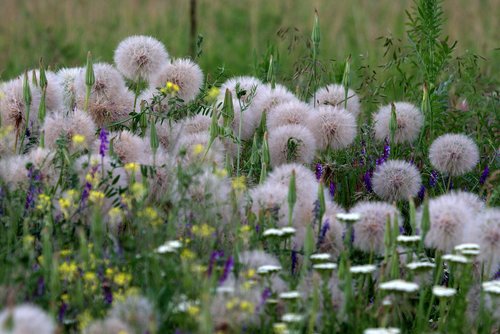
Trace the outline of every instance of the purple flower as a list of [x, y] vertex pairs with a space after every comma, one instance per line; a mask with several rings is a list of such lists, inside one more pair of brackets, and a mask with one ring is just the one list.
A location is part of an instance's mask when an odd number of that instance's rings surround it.
[[99, 135], [100, 143], [99, 154], [100, 152], [101, 157], [104, 157], [108, 148], [107, 144], [109, 144], [108, 137], [107, 139], [108, 133], [104, 127], [102, 127]]
[[215, 263], [216, 260], [220, 258], [224, 255], [224, 252], [222, 251], [213, 251], [210, 258], [209, 265], [209, 266], [207, 270], [207, 275], [210, 277], [212, 273], [213, 267]]
[[363, 180], [365, 187], [368, 192], [372, 192], [373, 190], [372, 185], [372, 181], [371, 179], [373, 174], [373, 170], [371, 169], [369, 170], [367, 170], [365, 174], [363, 176]]
[[[83, 207], [85, 204], [90, 194], [91, 188], [92, 190], [92, 185], [91, 183], [87, 181], [84, 186], [80, 203], [80, 207]], [[99, 167], [99, 164], [96, 164], [98, 165], [92, 167], [89, 173], [93, 178]]]
[[333, 201], [335, 193], [336, 189], [336, 186], [334, 182], [332, 180], [329, 185], [329, 193]]
[[490, 166], [486, 165], [480, 177], [479, 182], [482, 186], [483, 185], [488, 177], [490, 172], [489, 167]]
[[387, 161], [389, 157], [390, 153], [390, 147], [389, 140], [386, 138], [385, 140], [384, 151], [383, 155], [384, 161]]
[[58, 314], [58, 320], [61, 324], [63, 320], [66, 312], [68, 308], [68, 306], [64, 301], [59, 309]]
[[366, 142], [363, 140], [362, 139], [361, 146], [361, 158], [360, 165], [364, 165], [366, 160], [366, 152], [367, 154], [366, 147]]
[[110, 304], [112, 304], [113, 300], [113, 296], [112, 291], [110, 286], [104, 285], [106, 286], [103, 286], [104, 299], [105, 303]]
[[319, 181], [321, 179], [323, 172], [323, 168], [321, 164], [317, 162], [315, 171], [316, 179]]
[[424, 185], [422, 185], [418, 193], [418, 197], [422, 202], [423, 200], [425, 195], [425, 191], [426, 189]]
[[437, 184], [438, 178], [439, 175], [438, 175], [437, 171], [433, 170], [432, 169], [429, 181], [429, 186], [432, 188]]
[[262, 293], [261, 298], [261, 300], [257, 308], [257, 310], [260, 310], [265, 304], [268, 298], [269, 299], [272, 295], [272, 290], [266, 287]]
[[500, 266], [495, 274], [494, 273], [493, 280], [499, 280], [500, 278]]
[[225, 264], [223, 273], [219, 281], [220, 284], [224, 283], [227, 279], [229, 277], [229, 273], [230, 273], [232, 269], [234, 264], [234, 260], [232, 256], [229, 256]]
[[321, 229], [321, 231], [318, 240], [318, 246], [320, 246], [323, 242], [327, 232], [330, 228], [329, 220], [327, 219], [323, 225]]
[[291, 271], [292, 275], [295, 274], [297, 266], [298, 261], [298, 257], [297, 256], [298, 253], [294, 248], [291, 252]]
[[41, 192], [40, 185], [39, 187], [39, 182], [41, 179], [41, 175], [40, 171], [36, 170], [31, 166], [28, 171], [28, 177], [30, 181], [30, 183], [26, 197], [25, 206], [25, 210], [28, 210], [34, 207], [35, 199]]

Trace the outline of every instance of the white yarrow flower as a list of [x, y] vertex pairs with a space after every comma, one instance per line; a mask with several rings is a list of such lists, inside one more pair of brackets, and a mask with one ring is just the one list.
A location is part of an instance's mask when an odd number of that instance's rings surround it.
[[302, 296], [301, 295], [298, 291], [291, 291], [287, 292], [284, 292], [279, 294], [279, 298], [287, 300], [291, 300], [298, 299]]
[[435, 269], [435, 264], [431, 262], [425, 261], [421, 261], [423, 262], [412, 262], [407, 264], [406, 267], [411, 270], [416, 271], [423, 271], [432, 270], [434, 267]]
[[409, 293], [417, 291], [419, 288], [418, 284], [397, 279], [398, 280], [394, 280], [382, 283], [379, 285], [380, 289], [388, 291], [399, 292], [407, 292]]
[[318, 271], [332, 271], [337, 268], [337, 264], [330, 262], [323, 262], [325, 263], [322, 263], [314, 264], [312, 268]]
[[452, 254], [446, 254], [442, 256], [443, 261], [446, 261], [456, 263], [465, 264], [469, 263], [469, 261], [466, 257], [462, 255]]
[[480, 245], [473, 243], [462, 243], [464, 244], [460, 244], [454, 247], [454, 250], [460, 252], [464, 250], [480, 250]]
[[361, 218], [361, 214], [357, 213], [337, 213], [336, 216], [337, 219], [343, 222], [349, 223], [353, 223], [360, 220]]
[[453, 288], [449, 288], [442, 286], [434, 286], [432, 289], [432, 293], [437, 297], [446, 298], [454, 296], [456, 294], [457, 290]]
[[279, 237], [283, 236], [283, 232], [281, 229], [269, 228], [271, 229], [267, 229], [263, 232], [263, 236], [266, 237]]
[[303, 318], [303, 316], [299, 314], [291, 313], [287, 313], [282, 316], [282, 321], [286, 323], [294, 323], [301, 322]]
[[417, 243], [421, 241], [421, 236], [417, 235], [410, 236], [404, 235], [399, 235], [397, 238], [397, 242], [404, 244], [410, 244]]
[[350, 268], [350, 272], [353, 274], [368, 274], [373, 273], [376, 269], [377, 268], [376, 265], [372, 265], [369, 264], [365, 265], [361, 265], [353, 266]]
[[397, 328], [368, 328], [370, 329], [365, 329], [363, 333], [366, 334], [399, 334], [400, 332], [401, 331]]
[[328, 261], [331, 259], [331, 255], [328, 253], [319, 253], [315, 254], [312, 254], [310, 257], [311, 261], [314, 262], [323, 262]]
[[295, 235], [296, 231], [296, 229], [292, 227], [284, 227], [280, 229], [282, 233], [282, 236], [286, 237]]
[[257, 274], [261, 275], [265, 275], [275, 273], [281, 270], [282, 269], [280, 266], [272, 265], [262, 265], [264, 266], [260, 266], [257, 270]]
[[483, 282], [482, 285], [483, 290], [487, 293], [496, 295], [500, 295], [500, 280], [497, 280], [493, 281]]

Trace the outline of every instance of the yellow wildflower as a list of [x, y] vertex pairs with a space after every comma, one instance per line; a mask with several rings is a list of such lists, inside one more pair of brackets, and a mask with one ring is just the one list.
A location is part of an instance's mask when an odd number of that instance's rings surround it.
[[77, 275], [78, 269], [76, 263], [72, 262], [63, 262], [63, 263], [59, 265], [59, 272], [61, 276], [64, 280], [71, 280]]
[[129, 284], [132, 279], [132, 277], [130, 274], [124, 273], [117, 273], [114, 277], [113, 281], [118, 285], [121, 286], [125, 286]]
[[73, 252], [69, 249], [64, 249], [60, 251], [60, 256], [63, 258], [65, 258], [71, 255], [72, 253]]
[[220, 90], [218, 87], [212, 86], [207, 93], [206, 97], [206, 101], [210, 102], [215, 101], [218, 96], [220, 92]]
[[243, 191], [246, 189], [245, 176], [241, 176], [239, 177], [235, 177], [232, 181], [232, 188], [236, 191]]
[[195, 155], [199, 155], [204, 152], [204, 148], [205, 149], [203, 145], [201, 144], [197, 144], [193, 146], [193, 154]]
[[98, 205], [102, 205], [105, 194], [100, 191], [91, 190], [89, 194], [89, 201], [93, 203]]
[[162, 220], [158, 213], [154, 208], [150, 207], [146, 207], [145, 209], [141, 210], [138, 214], [138, 216], [147, 220], [150, 224], [154, 226], [158, 226], [162, 224]]
[[79, 327], [81, 331], [82, 330], [85, 329], [91, 323], [92, 319], [92, 317], [89, 311], [87, 310], [86, 310], [78, 316]]
[[241, 311], [252, 314], [254, 311], [254, 304], [248, 301], [244, 300], [240, 302], [240, 307]]
[[173, 94], [177, 93], [180, 89], [179, 85], [169, 81], [167, 81], [164, 88], [163, 86], [159, 91], [166, 95], [169, 94]]
[[184, 249], [181, 254], [181, 258], [184, 260], [192, 260], [196, 257], [195, 253], [188, 249]]
[[283, 334], [288, 332], [288, 329], [286, 324], [284, 323], [276, 323], [273, 325], [274, 331], [277, 334]]
[[212, 235], [214, 233], [215, 229], [207, 224], [205, 223], [199, 226], [196, 225], [192, 227], [192, 232], [196, 235], [198, 235], [202, 237], [208, 237]]
[[200, 312], [200, 308], [198, 306], [194, 305], [189, 305], [187, 308], [187, 312], [190, 316], [194, 317], [198, 315]]
[[243, 283], [243, 289], [245, 290], [249, 290], [253, 288], [255, 286], [256, 282], [252, 280], [248, 280]]
[[61, 300], [66, 303], [68, 302], [70, 298], [69, 299], [69, 295], [65, 293], [66, 294], [62, 294], [61, 296]]
[[106, 268], [105, 275], [108, 279], [112, 277], [114, 273], [114, 270], [111, 268]]
[[243, 233], [247, 233], [251, 231], [251, 227], [248, 225], [243, 225], [242, 227], [241, 225], [240, 232]]
[[131, 163], [127, 163], [124, 165], [124, 169], [129, 173], [136, 173], [138, 172], [140, 168], [139, 164], [138, 164], [134, 162], [129, 162]]
[[233, 298], [229, 300], [226, 304], [226, 308], [227, 310], [231, 310], [237, 306], [239, 302], [239, 299], [237, 298]]
[[38, 197], [37, 206], [36, 204], [36, 209], [40, 211], [48, 211], [50, 208], [51, 203], [51, 199], [50, 196], [42, 193]]
[[110, 223], [115, 224], [119, 223], [122, 221], [123, 217], [123, 212], [121, 208], [117, 207], [113, 207], [108, 213], [110, 219]]
[[249, 269], [245, 272], [245, 276], [247, 279], [251, 279], [251, 278], [255, 277], [256, 272], [255, 269], [249, 268], [251, 269]]
[[146, 190], [143, 184], [138, 182], [134, 182], [136, 183], [133, 183], [130, 189], [131, 189], [132, 195], [136, 201], [140, 201], [144, 198], [146, 194]]
[[23, 239], [23, 243], [26, 248], [27, 248], [31, 247], [35, 239], [32, 235], [26, 235]]
[[72, 141], [75, 146], [79, 147], [83, 145], [85, 141], [85, 136], [84, 136], [80, 134], [74, 134], [72, 138]]
[[225, 169], [216, 169], [214, 173], [217, 177], [222, 178], [226, 177], [228, 174], [227, 170]]
[[95, 273], [93, 272], [86, 272], [83, 277], [86, 282], [92, 283], [96, 283], [97, 281], [97, 277]]

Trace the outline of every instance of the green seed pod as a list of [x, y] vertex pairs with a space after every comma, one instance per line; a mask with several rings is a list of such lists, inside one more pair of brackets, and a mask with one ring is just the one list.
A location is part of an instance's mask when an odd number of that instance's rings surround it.
[[153, 154], [155, 155], [159, 147], [159, 141], [157, 133], [156, 126], [155, 122], [151, 122], [150, 135], [150, 144]]
[[86, 71], [85, 84], [88, 86], [92, 87], [95, 83], [95, 79], [93, 67], [92, 55], [90, 51], [89, 51], [87, 55]]
[[231, 91], [228, 89], [226, 89], [225, 94], [224, 102], [222, 110], [222, 114], [224, 127], [231, 127], [232, 123], [234, 119], [234, 108], [233, 104]]
[[391, 103], [391, 116], [389, 124], [390, 136], [390, 143], [393, 144], [394, 142], [395, 134], [397, 130], [398, 126], [397, 119], [396, 111], [396, 107], [394, 103]]
[[293, 170], [290, 178], [288, 192], [288, 200], [289, 216], [288, 223], [290, 227], [292, 224], [292, 219], [293, 209], [297, 200], [296, 187], [296, 179], [295, 170]]

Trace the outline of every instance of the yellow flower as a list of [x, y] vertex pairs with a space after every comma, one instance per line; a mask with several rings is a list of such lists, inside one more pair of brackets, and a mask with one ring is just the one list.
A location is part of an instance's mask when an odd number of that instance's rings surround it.
[[70, 298], [69, 299], [69, 295], [65, 293], [66, 294], [62, 294], [61, 296], [61, 300], [66, 303], [68, 302]]
[[62, 212], [65, 219], [67, 219], [69, 216], [69, 209], [71, 205], [71, 202], [66, 198], [60, 198], [58, 201], [61, 211]]
[[243, 286], [244, 290], [249, 290], [253, 288], [255, 286], [256, 282], [252, 280], [248, 280], [243, 283]]
[[110, 219], [110, 223], [118, 223], [122, 221], [123, 215], [123, 210], [118, 207], [113, 207], [108, 213]]
[[177, 93], [180, 89], [179, 85], [169, 81], [167, 81], [165, 87], [162, 87], [159, 91], [166, 95], [169, 94], [173, 94]]
[[195, 155], [199, 155], [204, 152], [204, 146], [201, 144], [197, 144], [193, 146], [193, 154]]
[[73, 252], [69, 249], [64, 249], [60, 251], [60, 256], [63, 258], [65, 258], [71, 255], [72, 253]]
[[235, 177], [232, 181], [232, 188], [236, 191], [243, 191], [246, 189], [245, 176], [241, 176], [239, 177]]
[[83, 277], [85, 281], [86, 281], [90, 283], [96, 283], [97, 281], [97, 277], [95, 273], [93, 272], [86, 272]]
[[108, 279], [112, 277], [114, 273], [114, 270], [111, 268], [106, 268], [105, 275]]
[[243, 225], [242, 227], [241, 225], [240, 232], [243, 233], [247, 233], [251, 231], [251, 227], [248, 225]]
[[138, 214], [138, 216], [145, 219], [152, 225], [156, 227], [162, 224], [162, 220], [158, 213], [154, 208], [150, 207], [146, 207], [145, 209], [141, 210]]
[[86, 310], [78, 316], [79, 327], [81, 331], [82, 330], [85, 329], [91, 323], [92, 319], [92, 317], [89, 311], [87, 310]]
[[50, 196], [42, 193], [38, 197], [37, 206], [36, 204], [36, 209], [43, 212], [50, 210], [51, 200]]
[[218, 96], [220, 92], [220, 90], [218, 87], [212, 86], [208, 92], [207, 93], [206, 97], [206, 101], [210, 102], [215, 101]]
[[90, 174], [92, 173], [87, 173], [85, 178], [86, 182], [87, 182], [92, 185], [92, 187], [96, 188], [98, 186], [99, 182], [99, 175], [98, 173]]
[[26, 248], [30, 247], [33, 243], [35, 239], [32, 235], [26, 235], [23, 239], [23, 243]]
[[134, 162], [129, 162], [131, 163], [126, 163], [124, 166], [125, 170], [129, 173], [136, 173], [138, 172], [140, 168], [139, 164], [138, 164]]
[[252, 314], [254, 311], [254, 304], [248, 301], [245, 300], [240, 302], [240, 307], [241, 311]]
[[195, 253], [188, 249], [184, 249], [181, 254], [181, 258], [184, 260], [192, 260], [196, 257]]
[[257, 272], [253, 269], [251, 268], [245, 272], [245, 277], [248, 279], [250, 279], [254, 277], [256, 273]]
[[217, 177], [222, 178], [226, 177], [228, 174], [227, 170], [225, 169], [216, 169], [214, 173]]
[[84, 136], [80, 134], [74, 134], [72, 138], [72, 141], [74, 145], [78, 147], [83, 145], [85, 141], [85, 136]]
[[198, 315], [200, 312], [200, 308], [198, 306], [194, 305], [189, 305], [187, 308], [187, 312], [190, 316], [194, 317]]
[[103, 200], [105, 196], [105, 194], [99, 191], [91, 190], [89, 194], [89, 201], [93, 203], [98, 205], [102, 205]]
[[284, 323], [276, 323], [273, 325], [274, 331], [277, 334], [283, 334], [288, 332], [288, 329], [286, 324]]
[[128, 285], [132, 279], [132, 277], [130, 274], [124, 273], [117, 273], [114, 277], [113, 281], [114, 281], [116, 285], [123, 286]]
[[205, 223], [200, 226], [198, 226], [196, 225], [192, 227], [192, 231], [193, 233], [202, 237], [208, 237], [212, 235], [214, 233], [215, 229], [207, 224]]
[[133, 196], [136, 201], [140, 201], [144, 198], [146, 194], [146, 190], [143, 184], [138, 182], [136, 182], [132, 184], [131, 189], [130, 187]]
[[75, 262], [64, 262], [63, 263], [59, 265], [59, 272], [62, 278], [69, 281], [72, 280], [77, 274], [78, 272], [78, 268]]

